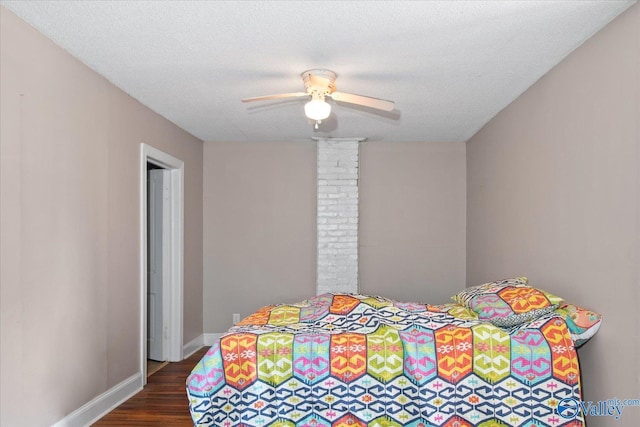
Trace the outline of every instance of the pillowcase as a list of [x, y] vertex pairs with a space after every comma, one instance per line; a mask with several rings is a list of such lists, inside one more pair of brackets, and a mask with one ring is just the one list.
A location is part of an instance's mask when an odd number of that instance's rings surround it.
[[528, 277], [515, 277], [517, 278], [512, 278], [495, 281], [472, 287], [468, 287], [451, 298], [461, 305], [469, 307], [472, 300], [478, 295], [495, 293], [506, 286], [519, 287], [528, 286]]
[[568, 326], [570, 334], [573, 340], [575, 348], [579, 347], [588, 341], [600, 328], [602, 319], [602, 315], [598, 313], [570, 304], [563, 304], [554, 311], [562, 316], [563, 316]]
[[488, 283], [466, 289], [453, 297], [455, 301], [477, 313], [479, 319], [490, 322], [499, 327], [512, 327], [535, 319], [556, 309], [563, 300], [559, 297], [542, 290], [528, 286], [528, 279], [524, 277], [517, 277]]

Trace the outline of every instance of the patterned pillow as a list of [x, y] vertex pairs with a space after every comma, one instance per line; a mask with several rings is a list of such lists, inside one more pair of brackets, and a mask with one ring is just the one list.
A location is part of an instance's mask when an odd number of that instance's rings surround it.
[[579, 347], [588, 341], [600, 328], [602, 319], [602, 315], [598, 313], [570, 304], [563, 304], [554, 311], [565, 318], [570, 334], [574, 342], [575, 348]]
[[512, 327], [535, 319], [556, 309], [562, 299], [545, 291], [528, 286], [528, 279], [524, 277], [518, 277], [488, 283], [466, 289], [453, 297], [456, 302], [469, 308], [478, 314], [478, 318], [492, 323], [497, 326], [504, 327]]
[[494, 293], [502, 289], [506, 286], [519, 287], [528, 286], [528, 278], [524, 277], [517, 277], [515, 278], [505, 279], [467, 288], [456, 295], [452, 297], [453, 300], [462, 305], [469, 307], [472, 300], [477, 296], [483, 294], [489, 294]]

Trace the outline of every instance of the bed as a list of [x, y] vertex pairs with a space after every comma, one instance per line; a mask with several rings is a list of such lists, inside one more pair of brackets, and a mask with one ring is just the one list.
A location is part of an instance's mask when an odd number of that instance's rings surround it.
[[454, 304], [436, 305], [397, 301], [379, 296], [333, 293], [316, 296], [299, 303], [264, 307], [234, 326], [211, 347], [186, 380], [191, 415], [195, 426], [291, 426], [583, 426], [585, 421], [579, 411], [560, 411], [567, 399], [581, 399], [580, 370], [576, 347], [590, 339], [599, 327], [601, 318], [598, 314], [567, 303], [552, 294], [529, 286], [526, 278], [512, 278], [465, 289], [454, 297]]

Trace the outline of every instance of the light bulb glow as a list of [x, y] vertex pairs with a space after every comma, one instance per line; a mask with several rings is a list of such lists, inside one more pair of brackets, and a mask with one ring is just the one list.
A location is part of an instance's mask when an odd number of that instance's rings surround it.
[[329, 117], [331, 110], [331, 106], [326, 102], [322, 99], [314, 97], [312, 100], [305, 104], [305, 114], [308, 118], [313, 120], [320, 121], [325, 119]]

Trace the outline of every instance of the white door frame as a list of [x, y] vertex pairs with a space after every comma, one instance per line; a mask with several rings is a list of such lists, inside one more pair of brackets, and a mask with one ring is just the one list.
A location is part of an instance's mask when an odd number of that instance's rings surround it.
[[151, 163], [168, 170], [169, 176], [169, 183], [171, 222], [169, 237], [170, 241], [170, 258], [166, 264], [168, 266], [169, 290], [167, 303], [169, 308], [167, 347], [166, 357], [170, 361], [181, 361], [183, 357], [182, 329], [183, 317], [183, 261], [184, 245], [183, 241], [184, 231], [184, 162], [147, 144], [142, 143], [140, 161], [140, 340], [140, 367], [142, 386], [146, 385], [147, 333], [147, 163]]

